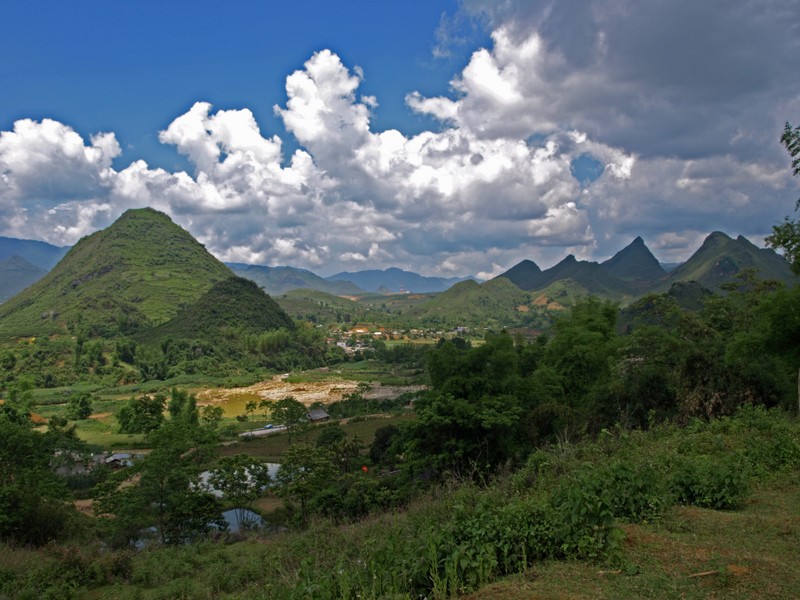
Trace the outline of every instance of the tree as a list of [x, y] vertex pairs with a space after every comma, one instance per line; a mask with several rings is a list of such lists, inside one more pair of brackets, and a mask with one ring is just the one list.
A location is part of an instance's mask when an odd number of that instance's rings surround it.
[[320, 447], [336, 448], [346, 440], [347, 436], [343, 428], [337, 424], [327, 424], [322, 430], [316, 440], [316, 445]]
[[[773, 233], [765, 239], [770, 247], [783, 250], [785, 256], [796, 273], [800, 274], [800, 222], [791, 219], [787, 216], [782, 224], [773, 226]], [[794, 177], [800, 174], [800, 127], [792, 127], [787, 121], [780, 141], [786, 148], [792, 160], [792, 173]], [[797, 377], [798, 403], [798, 412], [800, 415], [800, 368]], [[800, 198], [795, 206], [796, 213], [800, 208]]]
[[250, 418], [258, 407], [258, 402], [254, 400], [250, 400], [245, 403], [245, 412], [248, 418]]
[[306, 410], [303, 404], [301, 403], [292, 396], [288, 396], [276, 402], [275, 402], [272, 408], [272, 416], [277, 422], [285, 425], [287, 429], [289, 437], [289, 443], [291, 446], [292, 433], [297, 430], [306, 423]]
[[588, 427], [595, 430], [606, 425], [608, 420], [615, 418], [616, 414], [608, 414], [610, 407], [605, 394], [610, 379], [619, 341], [615, 331], [618, 310], [615, 304], [592, 297], [577, 301], [570, 311], [556, 322], [553, 335], [544, 352], [542, 359], [543, 364], [552, 368], [562, 381], [564, 400], [579, 418], [573, 422], [573, 427]]
[[394, 425], [386, 425], [378, 428], [375, 432], [375, 435], [369, 451], [369, 456], [372, 463], [376, 465], [387, 463], [390, 456], [389, 451], [393, 442], [400, 433], [400, 429]]
[[224, 415], [224, 410], [221, 406], [209, 405], [205, 405], [200, 410], [200, 418], [205, 425], [211, 429], [217, 429]]
[[68, 401], [67, 408], [67, 413], [70, 419], [81, 420], [86, 419], [92, 414], [92, 399], [91, 394], [86, 392], [72, 395]]
[[250, 510], [254, 501], [263, 495], [270, 482], [268, 465], [246, 454], [238, 454], [233, 456], [222, 458], [212, 472], [208, 482], [222, 493], [225, 500], [234, 506], [237, 520], [240, 530], [247, 527], [246, 511]]
[[272, 411], [273, 401], [265, 398], [266, 399], [262, 399], [258, 402], [258, 406], [262, 411], [263, 417], [265, 420], [268, 419]]
[[150, 432], [147, 438], [152, 450], [146, 457], [104, 484], [98, 490], [95, 512], [99, 515], [113, 515], [105, 522], [115, 543], [124, 544], [140, 537], [142, 530], [155, 525], [160, 542], [167, 544], [179, 544], [207, 534], [213, 527], [224, 527], [218, 501], [200, 485], [200, 473], [212, 459], [216, 438], [208, 429], [179, 420], [169, 420], [161, 427]]
[[33, 405], [33, 396], [34, 382], [32, 378], [28, 376], [20, 376], [17, 380], [11, 383], [7, 386], [8, 400], [13, 406], [24, 413], [30, 411]]
[[21, 411], [8, 404], [2, 404], [0, 408], [0, 540], [9, 540], [24, 544], [41, 544], [58, 537], [66, 524], [69, 507], [64, 501], [67, 491], [50, 466], [57, 452], [84, 451], [84, 447], [71, 430], [48, 431], [45, 435], [34, 431], [26, 411]]
[[309, 501], [327, 487], [335, 482], [338, 468], [335, 462], [335, 457], [330, 450], [324, 447], [317, 447], [301, 444], [289, 448], [283, 455], [283, 460], [276, 476], [276, 494], [287, 502], [295, 502], [299, 504], [301, 521], [305, 522], [307, 515], [307, 510]]
[[[773, 226], [773, 233], [765, 239], [770, 247], [783, 250], [784, 255], [791, 264], [794, 271], [800, 275], [800, 221], [792, 220], [787, 216], [782, 224]], [[780, 141], [786, 148], [792, 160], [792, 175], [797, 176], [800, 172], [800, 127], [793, 127], [787, 122]], [[800, 198], [795, 207], [796, 213], [800, 206]]]
[[138, 347], [135, 353], [135, 366], [139, 369], [142, 381], [159, 380], [167, 379], [168, 367], [164, 354], [161, 350], [148, 348]]
[[153, 396], [143, 395], [138, 398], [133, 398], [119, 410], [117, 417], [121, 433], [145, 433], [157, 429], [165, 419], [163, 413], [166, 403], [166, 397], [162, 394], [157, 394]]
[[197, 398], [194, 395], [176, 388], [172, 388], [169, 402], [167, 408], [172, 420], [181, 420], [186, 423], [192, 425], [198, 424]]

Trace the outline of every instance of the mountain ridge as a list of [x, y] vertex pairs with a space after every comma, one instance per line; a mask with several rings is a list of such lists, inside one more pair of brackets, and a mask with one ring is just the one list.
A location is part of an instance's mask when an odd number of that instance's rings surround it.
[[383, 270], [374, 269], [352, 272], [341, 272], [325, 278], [328, 282], [343, 281], [349, 281], [367, 292], [377, 292], [382, 287], [393, 293], [407, 292], [412, 293], [424, 293], [441, 292], [460, 282], [475, 278], [471, 277], [455, 277], [451, 278], [431, 277], [422, 275], [395, 267], [391, 267]]
[[0, 260], [0, 304], [11, 298], [43, 277], [47, 272], [18, 254], [14, 254], [9, 257]]
[[41, 279], [0, 307], [0, 336], [18, 336], [62, 333], [80, 328], [94, 335], [112, 335], [117, 332], [160, 324], [172, 318], [183, 305], [196, 300], [216, 282], [232, 276], [232, 272], [212, 255], [186, 231], [177, 225], [165, 214], [149, 208], [128, 210], [110, 226], [83, 238], [71, 248], [56, 266]]
[[715, 231], [708, 235], [695, 253], [684, 263], [669, 273], [657, 290], [664, 291], [676, 282], [696, 281], [712, 291], [720, 291], [725, 283], [729, 282], [740, 272], [745, 269], [755, 269], [758, 276], [765, 279], [774, 279], [788, 285], [797, 283], [798, 279], [785, 259], [770, 249], [757, 247], [745, 237], [740, 235], [735, 239], [720, 231]]
[[325, 292], [335, 295], [359, 295], [367, 292], [350, 281], [328, 281], [309, 270], [286, 266], [280, 266], [274, 267], [241, 263], [225, 263], [237, 275], [253, 281], [261, 287], [270, 295], [279, 296], [296, 289], [308, 289]]
[[69, 246], [60, 247], [41, 241], [0, 236], [0, 260], [4, 260], [9, 258], [14, 255], [17, 255], [38, 267], [47, 271], [53, 268], [69, 250]]

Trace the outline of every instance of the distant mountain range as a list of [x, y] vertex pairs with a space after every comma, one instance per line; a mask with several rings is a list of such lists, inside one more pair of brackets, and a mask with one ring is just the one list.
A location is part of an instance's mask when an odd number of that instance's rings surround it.
[[[339, 273], [325, 279], [305, 269], [232, 263], [223, 265], [165, 215], [149, 209], [127, 212], [109, 228], [82, 239], [72, 250], [38, 242], [0, 238], [0, 249], [9, 255], [0, 255], [0, 302], [0, 335], [20, 335], [60, 331], [95, 310], [99, 316], [92, 325], [97, 333], [128, 329], [135, 331], [158, 327], [182, 313], [184, 321], [173, 323], [170, 330], [176, 334], [190, 326], [205, 309], [190, 309], [215, 284], [236, 275], [252, 281], [266, 293], [275, 297], [287, 313], [302, 318], [311, 314], [357, 320], [377, 310], [431, 325], [461, 323], [538, 327], [543, 324], [542, 315], [571, 305], [578, 297], [591, 294], [627, 305], [644, 295], [678, 290], [695, 305], [704, 297], [700, 290], [718, 291], [743, 269], [754, 269], [760, 278], [777, 280], [793, 286], [798, 280], [786, 260], [771, 250], [758, 248], [744, 237], [732, 238], [721, 232], [712, 232], [687, 262], [666, 271], [639, 236], [606, 262], [581, 261], [570, 255], [546, 271], [525, 259], [491, 281], [482, 283], [469, 279], [428, 277], [396, 268]], [[238, 291], [250, 298], [250, 288], [228, 286], [206, 298], [210, 306]], [[62, 252], [67, 254], [48, 274], [45, 266]]]
[[397, 268], [390, 268], [383, 270], [369, 270], [354, 272], [343, 272], [323, 278], [308, 270], [285, 266], [275, 267], [237, 263], [226, 263], [236, 275], [253, 280], [269, 294], [279, 296], [297, 289], [308, 289], [340, 296], [358, 296], [367, 293], [377, 293], [387, 295], [399, 293], [435, 293], [444, 291], [453, 285], [471, 278], [446, 278], [425, 276]]
[[69, 250], [69, 247], [58, 247], [45, 242], [32, 240], [19, 239], [0, 236], [0, 260], [5, 260], [15, 255], [25, 260], [46, 272], [53, 268]]
[[70, 247], [58, 247], [41, 241], [17, 239], [0, 236], [0, 303], [4, 302], [40, 279], [61, 260]]
[[0, 261], [0, 303], [4, 302], [17, 294], [43, 277], [48, 271], [35, 265], [19, 255], [15, 254]]
[[283, 295], [295, 289], [309, 289], [325, 292], [337, 296], [360, 295], [367, 291], [348, 281], [328, 281], [308, 270], [284, 266], [274, 267], [236, 263], [225, 263], [236, 275], [253, 281], [267, 293], [274, 296]]
[[430, 277], [396, 268], [389, 268], [384, 270], [367, 270], [355, 272], [342, 272], [326, 278], [328, 282], [351, 282], [360, 288], [369, 292], [394, 293], [430, 293], [441, 292], [460, 282], [473, 278], [462, 278], [456, 277], [452, 278]]
[[640, 296], [648, 292], [666, 292], [673, 284], [693, 281], [712, 291], [719, 291], [724, 283], [731, 281], [737, 273], [749, 268], [755, 269], [760, 278], [777, 280], [793, 286], [798, 280], [785, 259], [771, 250], [758, 248], [741, 235], [734, 240], [722, 232], [714, 232], [708, 236], [702, 245], [685, 263], [667, 272], [655, 258], [640, 237], [610, 259], [601, 263], [577, 260], [571, 255], [549, 269], [543, 271], [530, 260], [525, 259], [498, 277], [510, 280], [521, 289], [539, 294], [544, 294], [556, 300], [571, 295], [591, 294], [623, 302]]

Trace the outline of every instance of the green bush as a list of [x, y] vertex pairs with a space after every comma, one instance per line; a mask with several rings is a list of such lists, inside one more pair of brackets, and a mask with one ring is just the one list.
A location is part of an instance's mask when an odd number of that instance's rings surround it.
[[732, 510], [742, 506], [749, 491], [749, 479], [746, 466], [740, 458], [734, 457], [725, 460], [708, 457], [698, 456], [684, 459], [676, 465], [671, 481], [671, 486], [678, 501], [683, 504], [720, 510]]
[[654, 519], [661, 515], [664, 509], [669, 503], [668, 490], [661, 475], [653, 468], [647, 465], [632, 465], [626, 462], [616, 461], [606, 468], [600, 470], [598, 475], [611, 501], [614, 517], [634, 522], [640, 522]]
[[614, 513], [615, 509], [614, 499], [607, 484], [607, 480], [599, 470], [590, 469], [577, 474], [572, 478], [558, 485], [551, 500], [557, 515], [556, 534], [560, 541], [560, 556], [596, 560], [614, 553], [619, 549], [621, 533], [616, 526]]

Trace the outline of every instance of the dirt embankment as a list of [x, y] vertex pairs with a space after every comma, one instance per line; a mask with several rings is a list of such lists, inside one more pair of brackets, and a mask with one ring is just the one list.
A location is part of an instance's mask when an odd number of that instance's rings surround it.
[[[206, 404], [226, 402], [232, 399], [247, 396], [276, 401], [289, 396], [293, 397], [306, 406], [319, 402], [327, 404], [341, 400], [345, 394], [355, 393], [359, 382], [350, 380], [294, 383], [286, 381], [287, 375], [277, 375], [271, 380], [258, 383], [248, 387], [223, 389], [215, 388], [202, 391], [197, 394], [199, 404]], [[371, 388], [363, 397], [371, 399], [386, 399], [393, 398], [403, 393], [422, 390], [425, 386], [387, 386], [379, 384], [371, 384]]]

